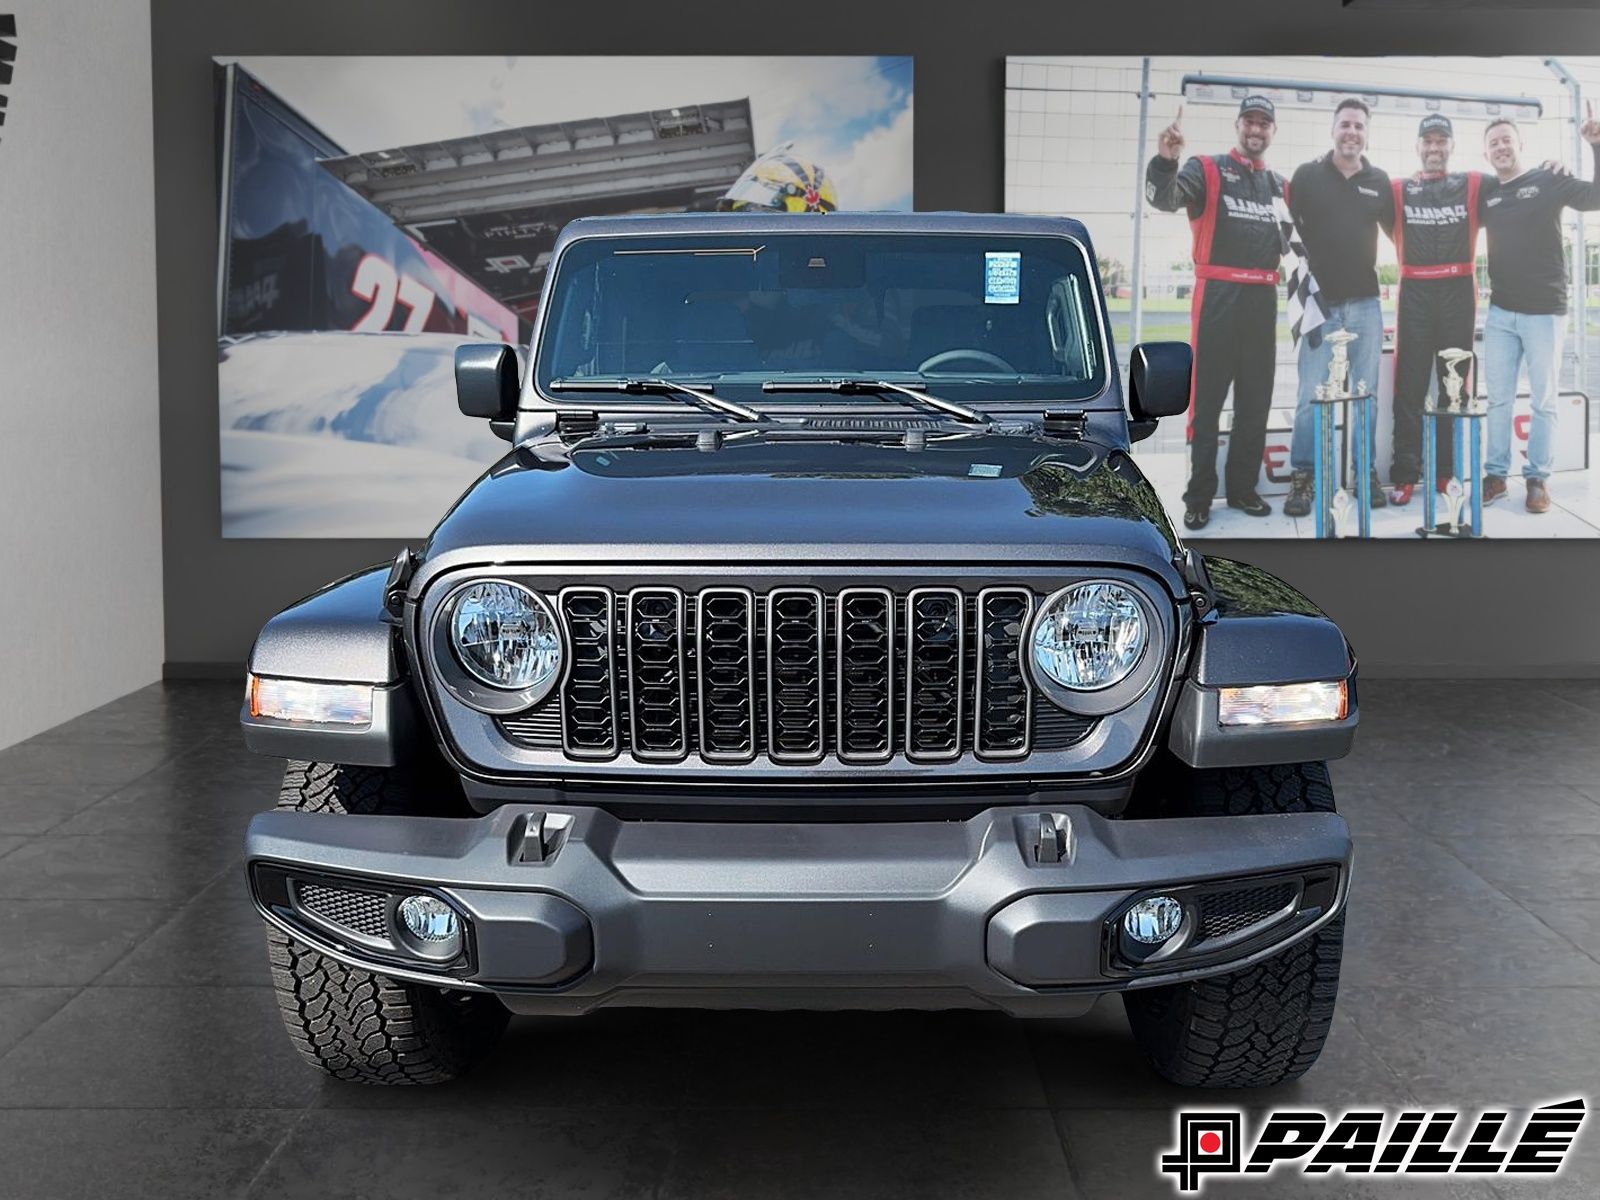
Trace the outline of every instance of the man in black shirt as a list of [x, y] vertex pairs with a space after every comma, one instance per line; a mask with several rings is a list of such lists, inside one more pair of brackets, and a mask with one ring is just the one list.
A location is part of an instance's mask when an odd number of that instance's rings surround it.
[[1524, 472], [1528, 512], [1547, 512], [1550, 502], [1547, 480], [1553, 461], [1553, 432], [1560, 365], [1567, 318], [1567, 272], [1560, 225], [1561, 209], [1600, 210], [1600, 125], [1591, 106], [1580, 132], [1595, 156], [1594, 179], [1590, 182], [1543, 167], [1522, 170], [1520, 133], [1513, 121], [1499, 120], [1485, 130], [1486, 155], [1498, 178], [1481, 193], [1480, 209], [1487, 234], [1491, 300], [1485, 327], [1483, 365], [1488, 397], [1483, 503], [1491, 503], [1506, 495], [1513, 408], [1520, 366], [1526, 361], [1533, 407]]
[[[1396, 220], [1393, 234], [1402, 278], [1397, 312], [1390, 503], [1408, 504], [1421, 475], [1423, 410], [1431, 378], [1438, 376], [1438, 395], [1444, 396], [1444, 371], [1437, 354], [1449, 348], [1473, 348], [1476, 301], [1475, 259], [1479, 224], [1479, 199], [1487, 182], [1481, 172], [1449, 172], [1449, 160], [1454, 147], [1452, 121], [1442, 114], [1429, 114], [1419, 124], [1417, 147], [1421, 170], [1408, 179], [1394, 182]], [[1453, 474], [1453, 421], [1435, 423], [1436, 486]]]
[[[1362, 383], [1376, 390], [1383, 343], [1383, 322], [1376, 271], [1378, 229], [1393, 230], [1394, 198], [1389, 177], [1365, 158], [1370, 110], [1361, 100], [1344, 99], [1335, 110], [1332, 131], [1333, 147], [1328, 154], [1298, 167], [1287, 189], [1288, 208], [1302, 239], [1326, 321], [1299, 343], [1298, 394], [1291, 448], [1291, 491], [1283, 509], [1286, 515], [1301, 517], [1311, 512], [1315, 455], [1311, 406], [1317, 387], [1326, 381], [1333, 351], [1323, 336], [1342, 328], [1358, 336], [1349, 346], [1351, 389]], [[1384, 494], [1374, 479], [1371, 494], [1374, 507], [1383, 507]]]
[[1276, 365], [1277, 283], [1284, 242], [1274, 203], [1285, 187], [1282, 177], [1265, 166], [1264, 157], [1275, 131], [1275, 107], [1269, 97], [1251, 94], [1242, 101], [1236, 121], [1237, 146], [1225, 154], [1191, 157], [1179, 168], [1185, 141], [1180, 128], [1181, 114], [1160, 135], [1157, 154], [1146, 167], [1146, 197], [1156, 208], [1169, 212], [1185, 210], [1192, 225], [1196, 283], [1190, 312], [1195, 363], [1191, 391], [1191, 473], [1185, 493], [1184, 527], [1195, 531], [1207, 525], [1218, 484], [1216, 462], [1220, 413], [1231, 386], [1233, 393], [1233, 416], [1224, 487], [1227, 505], [1253, 516], [1266, 516], [1273, 510], [1257, 493]]

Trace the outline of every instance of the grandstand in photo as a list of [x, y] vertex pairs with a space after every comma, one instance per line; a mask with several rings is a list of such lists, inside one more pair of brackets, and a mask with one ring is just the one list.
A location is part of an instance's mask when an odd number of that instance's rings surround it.
[[556, 234], [571, 219], [582, 216], [710, 209], [756, 156], [749, 100], [738, 100], [515, 128], [322, 160], [322, 167], [530, 322]]

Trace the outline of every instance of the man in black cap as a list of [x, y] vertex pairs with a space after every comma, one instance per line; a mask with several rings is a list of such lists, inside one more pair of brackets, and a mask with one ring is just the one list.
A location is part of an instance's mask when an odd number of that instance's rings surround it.
[[1233, 418], [1225, 474], [1226, 504], [1253, 516], [1267, 516], [1272, 510], [1257, 492], [1275, 375], [1278, 267], [1283, 253], [1282, 233], [1274, 201], [1284, 193], [1284, 178], [1267, 168], [1263, 159], [1275, 132], [1275, 109], [1270, 97], [1251, 94], [1242, 101], [1236, 121], [1237, 146], [1225, 154], [1191, 157], [1179, 167], [1185, 141], [1180, 127], [1183, 109], [1159, 137], [1158, 152], [1146, 168], [1146, 199], [1168, 213], [1185, 209], [1192, 224], [1196, 282], [1190, 310], [1195, 362], [1191, 391], [1191, 473], [1185, 493], [1184, 527], [1195, 531], [1207, 525], [1218, 484], [1216, 461], [1220, 413], [1231, 386], [1233, 393]]
[[[1348, 347], [1350, 387], [1376, 388], [1383, 347], [1383, 322], [1376, 269], [1378, 232], [1393, 230], [1394, 198], [1389, 176], [1366, 159], [1370, 108], [1362, 100], [1347, 97], [1334, 109], [1330, 152], [1297, 168], [1287, 190], [1288, 206], [1318, 288], [1317, 301], [1325, 320], [1300, 340], [1298, 394], [1291, 449], [1291, 491], [1284, 505], [1284, 514], [1302, 518], [1312, 510], [1315, 454], [1312, 407], [1317, 388], [1327, 381], [1333, 351], [1325, 336], [1340, 329], [1357, 337]], [[1384, 495], [1375, 480], [1370, 493], [1373, 507], [1384, 507]]]
[[[1449, 172], [1449, 160], [1454, 147], [1452, 122], [1443, 114], [1431, 114], [1421, 119], [1416, 146], [1421, 169], [1408, 179], [1394, 181], [1394, 234], [1401, 279], [1396, 333], [1390, 503], [1408, 504], [1421, 477], [1423, 409], [1431, 378], [1437, 376], [1442, 397], [1444, 372], [1438, 353], [1449, 348], [1473, 349], [1476, 300], [1475, 264], [1483, 174], [1477, 171]], [[1436, 481], [1422, 481], [1438, 488], [1455, 472], [1452, 465], [1453, 421], [1437, 421], [1436, 426]]]

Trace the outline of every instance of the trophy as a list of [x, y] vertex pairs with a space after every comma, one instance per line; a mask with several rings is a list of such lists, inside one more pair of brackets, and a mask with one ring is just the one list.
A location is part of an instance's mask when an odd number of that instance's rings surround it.
[[1349, 352], [1349, 344], [1358, 339], [1358, 335], [1347, 330], [1340, 329], [1325, 335], [1324, 341], [1332, 347], [1332, 358], [1329, 365], [1327, 384], [1328, 392], [1327, 399], [1342, 399], [1351, 395], [1347, 388], [1350, 369]]
[[[1353, 390], [1350, 386], [1351, 363], [1348, 349], [1360, 336], [1348, 330], [1341, 329], [1328, 332], [1322, 340], [1332, 349], [1326, 379], [1314, 388], [1316, 463], [1314, 485], [1317, 537], [1346, 537], [1353, 522], [1358, 536], [1370, 536], [1370, 497], [1365, 490], [1372, 468], [1369, 435], [1371, 404], [1365, 379], [1357, 380]], [[1343, 404], [1348, 418], [1350, 401], [1362, 406], [1358, 412], [1359, 444], [1353, 449], [1359, 483], [1355, 496], [1338, 484], [1339, 467], [1343, 456], [1335, 452], [1336, 423], [1330, 409], [1333, 404]]]
[[1356, 502], [1348, 490], [1341, 488], [1334, 495], [1331, 505], [1331, 518], [1333, 537], [1338, 538], [1349, 536], [1349, 526], [1353, 515], [1352, 510]]
[[[1487, 402], [1468, 393], [1462, 372], [1476, 357], [1471, 349], [1452, 347], [1437, 352], [1442, 369], [1434, 397], [1423, 406], [1424, 477], [1427, 487], [1422, 536], [1482, 536], [1481, 471], [1481, 419], [1487, 415]], [[1437, 421], [1448, 419], [1454, 454], [1456, 476], [1439, 490], [1435, 483], [1441, 469], [1435, 454]], [[1470, 503], [1470, 521], [1462, 525]]]
[[1447, 533], [1450, 537], [1458, 536], [1460, 531], [1460, 517], [1467, 501], [1467, 492], [1463, 484], [1459, 479], [1451, 478], [1438, 496], [1442, 511], [1441, 515], [1446, 519], [1440, 523], [1448, 525]]
[[1473, 402], [1468, 398], [1463, 397], [1464, 380], [1460, 373], [1462, 366], [1473, 358], [1472, 350], [1457, 348], [1448, 348], [1439, 352], [1438, 357], [1444, 365], [1443, 385], [1446, 393], [1444, 402], [1438, 405], [1438, 410], [1445, 413], [1465, 413]]

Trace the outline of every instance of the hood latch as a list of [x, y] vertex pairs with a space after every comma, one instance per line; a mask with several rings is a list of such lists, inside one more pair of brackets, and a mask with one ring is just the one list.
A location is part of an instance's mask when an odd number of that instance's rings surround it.
[[1042, 430], [1046, 436], [1076, 440], [1081, 440], [1087, 431], [1088, 423], [1088, 415], [1080, 411], [1045, 411], [1042, 423]]

